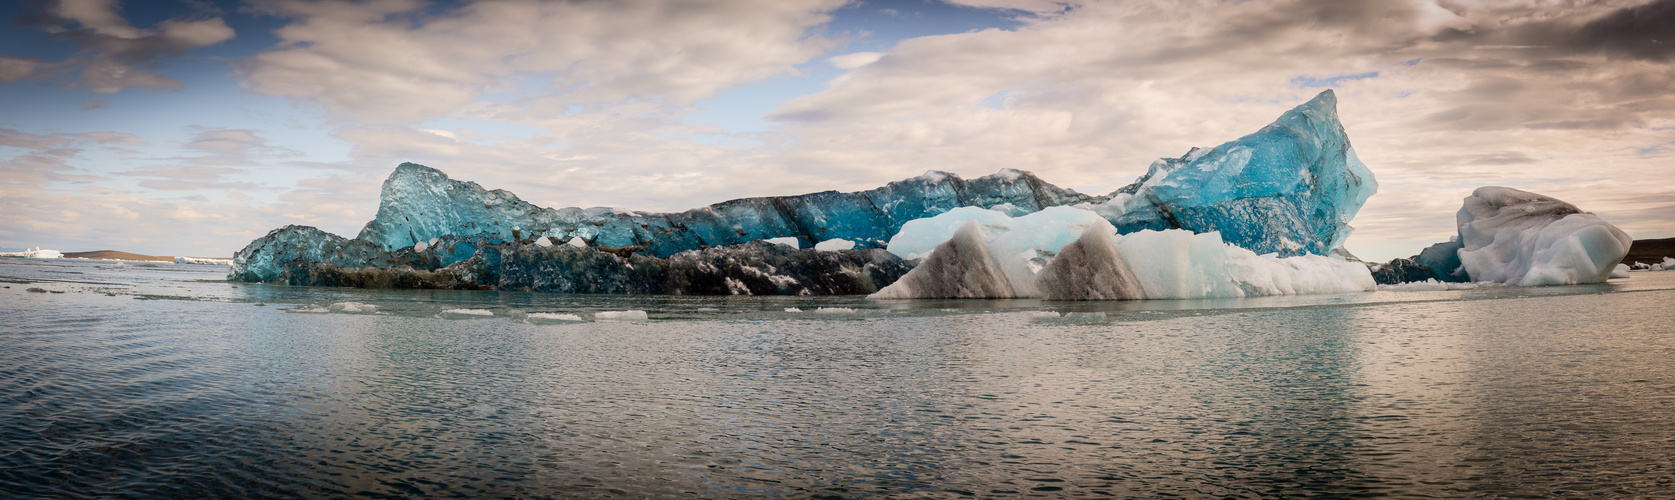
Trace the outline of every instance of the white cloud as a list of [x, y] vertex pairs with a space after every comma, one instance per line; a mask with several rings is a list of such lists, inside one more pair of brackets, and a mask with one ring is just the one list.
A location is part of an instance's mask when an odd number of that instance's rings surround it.
[[468, 4], [436, 15], [421, 14], [419, 3], [402, 1], [355, 3], [331, 1], [278, 1], [268, 7], [296, 21], [275, 32], [282, 40], [279, 48], [257, 55], [248, 67], [245, 82], [256, 93], [311, 99], [334, 112], [374, 123], [410, 123], [449, 114], [481, 98], [489, 90], [562, 96], [568, 105], [638, 99], [684, 104], [714, 95], [718, 90], [768, 77], [796, 72], [792, 66], [824, 52], [834, 44], [831, 40], [809, 36], [808, 29], [827, 20], [823, 12], [842, 4], [836, 0], [717, 2], [692, 3], [660, 0], [570, 3], [490, 0]]
[[828, 58], [827, 61], [834, 66], [843, 69], [852, 69], [867, 65], [877, 61], [886, 54], [879, 52], [856, 52]]

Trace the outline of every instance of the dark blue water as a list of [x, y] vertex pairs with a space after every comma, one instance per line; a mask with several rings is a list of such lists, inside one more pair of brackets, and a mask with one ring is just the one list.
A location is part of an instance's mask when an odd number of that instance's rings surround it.
[[[9, 497], [745, 497], [914, 498], [1022, 496], [1213, 497], [1343, 496], [1650, 497], [1675, 495], [1675, 273], [1643, 273], [1605, 285], [1203, 301], [1063, 305], [1036, 301], [876, 303], [854, 298], [628, 298], [480, 292], [390, 292], [236, 285], [216, 281], [225, 268], [206, 266], [112, 267], [106, 262], [1, 260], [0, 359], [0, 492]], [[647, 310], [650, 321], [528, 324], [525, 313], [591, 313], [627, 309]], [[374, 312], [312, 314], [286, 311], [347, 302], [378, 306]], [[485, 309], [495, 315], [482, 319], [441, 319], [447, 309]]]

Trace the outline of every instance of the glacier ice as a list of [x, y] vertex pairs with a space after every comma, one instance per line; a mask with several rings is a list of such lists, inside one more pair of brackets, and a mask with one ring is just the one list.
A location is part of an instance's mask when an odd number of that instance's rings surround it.
[[[1485, 186], [1476, 189], [1464, 200], [1457, 216], [1457, 233], [1451, 240], [1428, 247], [1413, 259], [1399, 259], [1390, 265], [1413, 267], [1415, 277], [1429, 276], [1443, 282], [1487, 282], [1528, 286], [1606, 282], [1627, 253], [1633, 240], [1623, 231], [1574, 205], [1551, 197], [1507, 187]], [[1394, 282], [1389, 272], [1381, 272], [1381, 282]]]
[[581, 239], [586, 244], [615, 248], [639, 248], [640, 252], [659, 257], [706, 247], [740, 244], [762, 239], [796, 237], [808, 248], [821, 241], [843, 239], [876, 248], [907, 221], [961, 207], [1008, 204], [1030, 212], [1046, 207], [1100, 200], [1096, 197], [1053, 186], [1024, 171], [1009, 170], [969, 181], [948, 173], [932, 172], [869, 191], [842, 193], [831, 191], [794, 196], [737, 199], [679, 213], [649, 214], [602, 207], [549, 209], [537, 207], [504, 190], [487, 190], [475, 183], [453, 180], [439, 170], [404, 162], [384, 181], [378, 215], [363, 228], [357, 238], [391, 250], [440, 236], [482, 236], [490, 242], [516, 242], [540, 236]]
[[[1118, 234], [1180, 230], [1210, 235], [1259, 255], [1295, 256], [1332, 254], [1352, 229], [1347, 224], [1378, 184], [1357, 158], [1337, 118], [1335, 94], [1327, 90], [1254, 133], [1210, 149], [1195, 148], [1184, 156], [1158, 160], [1134, 183], [1107, 195], [1085, 195], [1047, 183], [1027, 172], [1009, 169], [971, 180], [937, 170], [870, 190], [738, 199], [677, 213], [645, 213], [607, 207], [549, 209], [533, 205], [508, 192], [450, 178], [438, 169], [402, 163], [383, 183], [377, 215], [351, 240], [303, 226], [287, 226], [254, 241], [234, 257], [229, 280], [337, 286], [448, 288], [501, 288], [598, 293], [868, 293], [884, 288], [913, 265], [900, 260], [924, 258], [968, 219], [979, 220], [986, 251], [991, 251], [1014, 294], [1037, 297], [1035, 275], [1094, 222], [1109, 222]], [[1165, 295], [1226, 294], [1219, 284], [1204, 290], [1167, 289]], [[1263, 290], [1303, 286], [1281, 280], [1262, 283]], [[810, 257], [810, 252], [846, 246], [831, 257]], [[1024, 224], [1035, 231], [1003, 230], [997, 223]], [[758, 242], [781, 243], [795, 241], [793, 249]], [[872, 251], [887, 246], [895, 256]]]
[[975, 220], [966, 220], [948, 240], [937, 245], [921, 263], [895, 282], [869, 297], [877, 299], [941, 298], [1008, 298], [1016, 296], [1011, 283], [990, 254], [982, 236], [979, 223]]

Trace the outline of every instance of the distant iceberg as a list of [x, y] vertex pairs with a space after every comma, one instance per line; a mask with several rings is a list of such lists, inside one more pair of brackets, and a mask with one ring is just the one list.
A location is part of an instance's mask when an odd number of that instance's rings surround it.
[[[978, 287], [982, 294], [1041, 297], [1036, 277], [1062, 249], [1097, 224], [1111, 234], [1165, 233], [1164, 240], [1202, 234], [1214, 240], [1212, 257], [1261, 276], [1243, 284], [1221, 279], [1207, 290], [1186, 290], [1170, 284], [1140, 282], [1146, 297], [1231, 296], [1347, 288], [1292, 276], [1320, 265], [1261, 260], [1341, 254], [1353, 216], [1378, 187], [1372, 175], [1357, 158], [1337, 117], [1335, 96], [1329, 89], [1254, 133], [1222, 145], [1155, 162], [1137, 182], [1106, 195], [1088, 195], [1054, 186], [1025, 171], [1010, 169], [970, 180], [936, 170], [868, 191], [738, 199], [679, 213], [645, 213], [613, 208], [541, 208], [502, 190], [488, 190], [421, 165], [404, 162], [384, 181], [378, 213], [352, 240], [304, 226], [286, 226], [252, 242], [232, 259], [229, 280], [310, 285], [409, 288], [488, 288], [583, 293], [723, 294], [877, 294], [916, 267], [934, 263], [927, 256], [973, 219], [995, 269], [971, 268], [973, 255], [933, 261], [949, 272], [999, 272], [1009, 289]], [[1090, 240], [1075, 249], [1076, 265], [1112, 272], [1103, 243]], [[1225, 265], [1191, 263], [1188, 269], [1222, 269]], [[996, 224], [1018, 224], [1030, 230], [1008, 230]], [[976, 250], [965, 237], [955, 248]], [[1153, 236], [1142, 236], [1129, 244], [1137, 248]], [[1250, 254], [1224, 251], [1226, 244]], [[1072, 296], [1098, 296], [1090, 289]]]
[[0, 252], [0, 257], [16, 257], [46, 259], [56, 259], [63, 258], [62, 252], [56, 250], [46, 249], [37, 247], [19, 252]]
[[1399, 259], [1380, 266], [1377, 272], [1381, 283], [1417, 282], [1435, 279], [1445, 282], [1486, 282], [1526, 286], [1600, 283], [1610, 278], [1628, 251], [1633, 240], [1625, 232], [1572, 204], [1550, 197], [1506, 187], [1487, 186], [1478, 188], [1464, 200], [1457, 217], [1457, 235], [1449, 241], [1433, 245], [1411, 259]]

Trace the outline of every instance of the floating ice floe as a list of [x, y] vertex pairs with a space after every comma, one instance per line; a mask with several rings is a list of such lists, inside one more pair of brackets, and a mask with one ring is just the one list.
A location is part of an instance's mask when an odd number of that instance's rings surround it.
[[379, 306], [373, 304], [369, 304], [353, 302], [337, 302], [327, 307], [329, 311], [338, 313], [357, 314], [370, 314], [378, 312]]
[[560, 324], [582, 322], [587, 321], [578, 315], [563, 313], [530, 313], [524, 316], [524, 322], [531, 324]]
[[648, 320], [648, 314], [642, 310], [626, 310], [624, 311], [602, 311], [593, 314], [596, 321], [643, 321]]
[[446, 309], [437, 314], [437, 317], [443, 319], [471, 319], [491, 317], [495, 314], [492, 311], [484, 309], [465, 309]]

